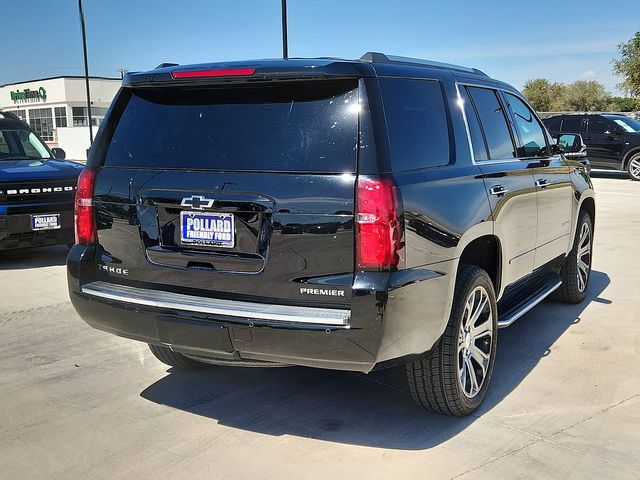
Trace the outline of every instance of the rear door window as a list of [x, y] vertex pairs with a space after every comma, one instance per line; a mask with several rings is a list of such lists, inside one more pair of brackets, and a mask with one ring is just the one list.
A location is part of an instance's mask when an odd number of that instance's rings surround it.
[[381, 78], [380, 83], [389, 139], [391, 167], [395, 171], [399, 171], [446, 165], [450, 159], [450, 139], [448, 115], [441, 86], [438, 81], [417, 79], [416, 80]]
[[618, 131], [617, 127], [610, 122], [597, 117], [593, 117], [588, 119], [588, 133], [591, 135], [608, 135], [613, 132]]
[[477, 87], [467, 87], [474, 104], [480, 120], [482, 128], [489, 152], [489, 158], [493, 160], [500, 159], [511, 159], [516, 158], [516, 153], [511, 135], [502, 105], [497, 96], [497, 92], [492, 89]]
[[354, 172], [356, 167], [356, 153], [358, 130], [358, 95], [357, 80], [343, 81], [310, 81], [306, 83], [273, 85], [256, 87], [164, 88], [142, 88], [125, 91], [129, 98], [113, 133], [104, 162], [105, 166], [121, 166], [125, 167], [210, 169], [236, 171], [269, 171], [335, 173]]

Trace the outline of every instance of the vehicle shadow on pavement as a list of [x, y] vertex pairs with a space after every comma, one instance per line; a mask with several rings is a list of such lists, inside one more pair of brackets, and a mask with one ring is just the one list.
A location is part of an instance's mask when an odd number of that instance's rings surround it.
[[58, 246], [38, 247], [0, 251], [0, 270], [16, 270], [65, 265], [69, 248], [64, 245], [56, 245]]
[[404, 366], [376, 372], [368, 375], [297, 367], [268, 369], [262, 368], [218, 367], [192, 372], [169, 369], [167, 375], [142, 391], [140, 395], [145, 399], [215, 420], [221, 425], [275, 436], [290, 435], [347, 444], [406, 450], [428, 449], [438, 445], [459, 433], [496, 405], [521, 383], [542, 358], [553, 354], [552, 345], [566, 330], [579, 321], [583, 311], [591, 302], [610, 303], [608, 299], [599, 297], [611, 281], [605, 273], [593, 271], [588, 296], [582, 304], [574, 305], [546, 302], [538, 306], [509, 328], [500, 331], [496, 364], [490, 389], [480, 410], [470, 417], [457, 418], [425, 412], [414, 405], [404, 379]]
[[626, 171], [610, 170], [591, 170], [590, 176], [594, 178], [604, 178], [619, 179], [624, 180], [633, 181], [629, 176], [629, 175]]

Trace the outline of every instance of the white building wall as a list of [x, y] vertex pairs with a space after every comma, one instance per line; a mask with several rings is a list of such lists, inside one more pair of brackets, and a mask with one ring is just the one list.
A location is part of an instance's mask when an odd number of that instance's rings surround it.
[[[120, 87], [120, 82], [112, 80], [98, 79], [90, 79], [90, 85], [92, 105], [103, 107], [109, 105]], [[84, 78], [66, 78], [64, 86], [65, 90], [65, 100], [70, 103], [79, 102], [86, 106], [86, 87]]]
[[[66, 93], [65, 78], [57, 78], [52, 79], [28, 82], [6, 85], [0, 88], [0, 108], [13, 109], [41, 108], [50, 104], [57, 103], [66, 103]], [[46, 90], [46, 101], [39, 100], [35, 101], [22, 101], [14, 102], [11, 98], [10, 92], [15, 91], [22, 91], [26, 89], [36, 91], [43, 86]]]
[[[66, 127], [66, 128], [57, 128], [58, 140], [58, 146], [64, 150], [66, 154], [66, 159], [80, 161], [86, 161], [87, 157], [86, 152], [90, 145], [89, 132], [89, 127]], [[94, 128], [94, 136], [97, 132], [97, 128]]]
[[[88, 127], [79, 126], [74, 128], [73, 107], [81, 107], [80, 113], [86, 109], [86, 86], [84, 77], [59, 77], [5, 85], [0, 87], [0, 108], [9, 111], [23, 110], [25, 114], [23, 118], [39, 132], [50, 146], [58, 146], [66, 151], [69, 159], [85, 160], [89, 141]], [[91, 101], [94, 119], [99, 122], [105, 111], [110, 105], [121, 85], [121, 81], [117, 79], [90, 78]], [[28, 90], [32, 91], [38, 91], [42, 88], [46, 90], [46, 98], [38, 97], [15, 101], [11, 97], [11, 92]], [[35, 127], [34, 119], [30, 111], [43, 108], [50, 109], [52, 119], [46, 123], [38, 120], [41, 130]], [[67, 128], [61, 127], [55, 116], [55, 107], [65, 107]], [[94, 126], [94, 134], [98, 128]]]

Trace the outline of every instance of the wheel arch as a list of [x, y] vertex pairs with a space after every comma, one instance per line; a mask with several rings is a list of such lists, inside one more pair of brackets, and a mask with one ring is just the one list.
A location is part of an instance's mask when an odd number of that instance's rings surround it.
[[590, 215], [592, 221], [592, 225], [595, 226], [595, 219], [596, 215], [595, 206], [595, 200], [593, 196], [589, 196], [584, 198], [580, 205], [579, 211], [584, 210]]
[[636, 154], [640, 154], [640, 146], [636, 147], [634, 147], [629, 150], [625, 155], [623, 161], [621, 165], [621, 170], [627, 170], [630, 159]]
[[458, 266], [458, 272], [460, 269], [460, 265], [464, 264], [477, 266], [484, 269], [488, 274], [492, 281], [497, 298], [500, 292], [502, 273], [502, 246], [499, 238], [492, 234], [487, 234], [474, 239], [465, 246], [460, 255]]

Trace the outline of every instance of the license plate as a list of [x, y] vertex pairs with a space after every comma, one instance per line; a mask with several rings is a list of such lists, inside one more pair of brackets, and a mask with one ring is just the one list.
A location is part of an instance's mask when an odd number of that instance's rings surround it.
[[180, 239], [182, 244], [188, 244], [206, 246], [212, 246], [226, 248], [233, 248], [235, 238], [234, 218], [233, 214], [223, 213], [204, 213], [188, 211], [184, 211], [180, 213], [181, 233]]
[[41, 215], [31, 215], [31, 227], [32, 231], [47, 230], [61, 229], [60, 214], [43, 214]]

